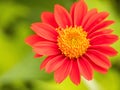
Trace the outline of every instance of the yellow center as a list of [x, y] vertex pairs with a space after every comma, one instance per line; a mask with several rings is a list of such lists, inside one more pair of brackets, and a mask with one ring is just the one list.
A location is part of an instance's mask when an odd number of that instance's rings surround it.
[[57, 38], [59, 48], [64, 55], [70, 58], [77, 58], [83, 55], [87, 50], [90, 45], [89, 40], [88, 38], [87, 40], [87, 34], [83, 29], [82, 27], [78, 27], [74, 26], [76, 27], [66, 27], [65, 29], [57, 28], [57, 30], [59, 34], [58, 39]]

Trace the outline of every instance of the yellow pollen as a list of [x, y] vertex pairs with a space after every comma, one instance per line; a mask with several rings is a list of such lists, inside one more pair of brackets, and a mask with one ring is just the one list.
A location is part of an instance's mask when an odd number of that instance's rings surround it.
[[69, 59], [74, 58], [78, 58], [84, 54], [87, 50], [90, 45], [89, 40], [88, 38], [87, 40], [87, 31], [86, 33], [80, 25], [80, 27], [74, 26], [76, 27], [66, 27], [65, 29], [57, 28], [57, 30], [59, 34], [58, 39], [57, 38], [59, 49], [61, 50], [62, 54], [66, 55], [64, 56], [71, 58]]

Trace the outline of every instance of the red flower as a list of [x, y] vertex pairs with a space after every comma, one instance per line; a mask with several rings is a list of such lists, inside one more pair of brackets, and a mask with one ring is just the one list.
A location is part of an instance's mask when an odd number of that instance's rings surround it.
[[67, 76], [69, 76], [72, 82], [77, 85], [80, 83], [80, 76], [82, 76], [88, 80], [91, 80], [93, 77], [93, 70], [95, 70], [101, 73], [106, 73], [111, 66], [111, 64], [108, 58], [110, 56], [115, 56], [118, 52], [109, 45], [113, 44], [113, 43], [118, 40], [118, 36], [111, 34], [114, 31], [110, 29], [106, 29], [106, 27], [114, 23], [114, 21], [110, 20], [104, 20], [110, 15], [106, 12], [101, 12], [99, 13], [96, 9], [88, 10], [87, 6], [84, 0], [80, 0], [72, 5], [70, 11], [70, 13], [63, 7], [57, 4], [54, 9], [54, 13], [47, 12], [43, 12], [41, 16], [42, 22], [34, 23], [32, 24], [31, 29], [37, 34], [28, 37], [26, 40], [26, 43], [31, 46], [36, 53], [35, 57], [47, 56], [47, 57], [42, 63], [40, 67], [40, 69], [41, 69], [45, 68], [46, 72], [51, 73], [49, 72], [54, 72], [54, 76], [55, 80], [57, 83], [61, 83]]

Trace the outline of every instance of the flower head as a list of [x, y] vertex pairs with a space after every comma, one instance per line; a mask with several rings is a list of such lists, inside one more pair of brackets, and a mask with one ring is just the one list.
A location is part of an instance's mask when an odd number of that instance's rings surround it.
[[113, 44], [113, 43], [118, 40], [118, 36], [112, 34], [113, 30], [109, 29], [107, 29], [108, 26], [114, 23], [114, 21], [110, 20], [106, 20], [109, 14], [106, 12], [98, 12], [96, 9], [88, 10], [87, 6], [84, 0], [79, 0], [79, 1], [75, 3], [71, 6], [70, 13], [63, 7], [57, 4], [56, 4], [54, 9], [54, 13], [47, 12], [43, 12], [41, 16], [42, 22], [33, 23], [31, 27], [31, 28], [35, 33], [36, 34], [30, 36], [26, 39], [26, 43], [30, 45], [33, 49], [36, 54], [35, 57], [47, 56], [47, 57], [42, 63], [40, 67], [40, 69], [44, 69], [45, 67], [46, 72], [51, 73], [49, 72], [54, 72], [54, 76], [55, 80], [57, 83], [61, 83], [67, 76], [69, 76], [72, 82], [77, 85], [81, 82], [80, 81], [81, 76], [82, 76], [88, 80], [91, 80], [93, 77], [93, 72], [94, 70], [104, 74], [105, 73], [106, 73], [111, 66], [111, 64], [108, 58], [110, 56], [115, 56], [118, 52], [109, 45]]

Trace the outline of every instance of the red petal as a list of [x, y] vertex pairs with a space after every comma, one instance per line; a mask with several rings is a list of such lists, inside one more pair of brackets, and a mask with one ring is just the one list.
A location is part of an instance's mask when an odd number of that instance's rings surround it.
[[85, 16], [87, 12], [87, 6], [85, 2], [83, 1], [85, 0], [80, 0], [76, 5], [74, 15], [74, 25], [78, 25], [77, 26], [81, 25], [84, 15]]
[[90, 30], [89, 29], [89, 33], [91, 33], [98, 30], [102, 29], [114, 23], [114, 21], [110, 20], [106, 21], [105, 21], [95, 26]]
[[65, 61], [61, 66], [61, 67], [56, 70], [54, 74], [55, 81], [58, 83], [61, 83], [68, 75], [70, 71], [71, 65], [70, 66], [71, 60], [66, 59]]
[[36, 54], [35, 54], [34, 58], [38, 58], [42, 57], [42, 55]]
[[101, 67], [92, 62], [91, 62], [88, 58], [89, 62], [94, 69], [95, 70], [98, 72], [103, 73], [101, 74], [106, 74], [108, 70], [109, 69], [103, 68]]
[[87, 80], [91, 80], [93, 77], [93, 70], [91, 66], [88, 61], [84, 58], [82, 58], [84, 57], [80, 58], [76, 61], [78, 61], [78, 65], [80, 72]]
[[28, 45], [32, 46], [36, 43], [40, 41], [44, 41], [46, 40], [42, 38], [37, 35], [32, 35], [28, 37], [25, 39], [25, 41]]
[[62, 28], [66, 28], [66, 26], [71, 26], [72, 24], [72, 19], [70, 15], [67, 10], [63, 7], [59, 5], [55, 5], [54, 13], [55, 19], [58, 25]]
[[80, 85], [80, 73], [77, 62], [76, 60], [72, 60], [72, 66], [70, 74], [70, 78], [74, 84], [78, 85], [79, 83]]
[[40, 36], [46, 39], [51, 41], [55, 41], [56, 43], [58, 34], [55, 29], [55, 28], [48, 24], [40, 23], [34, 23], [34, 25], [33, 23], [31, 27], [34, 32]]
[[84, 27], [87, 22], [91, 17], [92, 16], [96, 14], [97, 14], [97, 9], [95, 9], [97, 8], [93, 9], [87, 12], [88, 13], [84, 16], [81, 26]]
[[86, 24], [84, 28], [87, 32], [88, 31], [93, 27], [103, 21], [109, 14], [106, 12], [101, 12], [92, 16], [91, 17]]
[[90, 33], [92, 34], [88, 34], [88, 38], [93, 38], [97, 36], [99, 36], [105, 34], [109, 34], [113, 32], [113, 30], [109, 29], [105, 29], [97, 31]]
[[48, 72], [49, 73], [54, 71], [58, 69], [64, 62], [65, 57], [63, 55], [59, 55], [53, 58], [52, 59], [48, 64], [47, 62], [46, 68], [46, 72]]
[[95, 45], [108, 44], [112, 44], [118, 40], [118, 36], [116, 35], [102, 35], [91, 39], [90, 43], [92, 44], [90, 45]]
[[99, 51], [100, 52], [106, 55], [113, 56], [117, 55], [117, 51], [111, 47], [109, 46], [91, 46], [90, 49]]
[[52, 55], [56, 55], [61, 53], [59, 49], [58, 48], [57, 44], [52, 42], [42, 41], [37, 43], [36, 43], [33, 48], [35, 52], [41, 55], [48, 55], [46, 56]]
[[40, 66], [40, 68], [41, 70], [45, 68], [48, 62], [52, 60], [52, 58], [56, 57], [54, 56], [48, 56], [42, 63]]
[[97, 65], [101, 67], [109, 69], [107, 68], [111, 67], [111, 63], [107, 57], [103, 54], [97, 51], [93, 50], [88, 50], [86, 54], [87, 57], [93, 62]]
[[74, 17], [75, 7], [77, 3], [76, 2], [71, 6], [70, 10], [70, 14], [72, 18], [72, 21], [74, 21]]
[[58, 26], [55, 20], [54, 15], [53, 13], [49, 12], [43, 12], [41, 15], [42, 22], [49, 24], [56, 28], [58, 27]]

